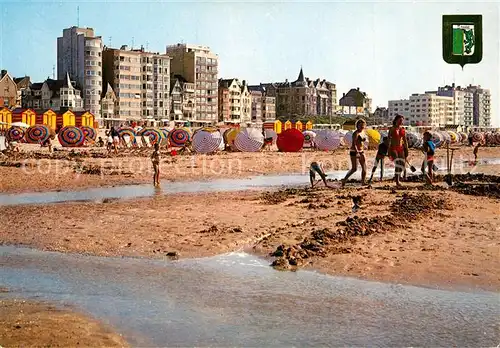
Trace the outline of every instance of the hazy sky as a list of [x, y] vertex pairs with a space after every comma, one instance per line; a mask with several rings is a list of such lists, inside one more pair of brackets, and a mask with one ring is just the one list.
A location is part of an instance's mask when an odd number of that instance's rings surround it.
[[[94, 27], [97, 35], [102, 36], [106, 45], [117, 47], [134, 42], [136, 48], [142, 44], [152, 51], [164, 52], [167, 44], [185, 42], [210, 46], [220, 59], [219, 77], [245, 79], [251, 83], [291, 80], [296, 80], [301, 64], [308, 78], [324, 78], [337, 84], [339, 97], [351, 88], [359, 87], [373, 98], [373, 105], [387, 106], [387, 100], [406, 97], [410, 94], [435, 89], [444, 83], [479, 84], [492, 90], [493, 123], [499, 126], [500, 62], [500, 6], [499, 2], [425, 2], [421, 1], [333, 2], [282, 1], [278, 2], [192, 1], [110, 1], [106, 2], [82, 1], [0, 1], [0, 67], [8, 70], [15, 76], [27, 74], [40, 81], [52, 75], [52, 68], [56, 61], [56, 38], [62, 34], [62, 29], [77, 24], [77, 6], [80, 7], [80, 26]], [[442, 59], [441, 36], [442, 14], [483, 14], [483, 61], [476, 65], [466, 65], [463, 71], [459, 65], [447, 65]]]

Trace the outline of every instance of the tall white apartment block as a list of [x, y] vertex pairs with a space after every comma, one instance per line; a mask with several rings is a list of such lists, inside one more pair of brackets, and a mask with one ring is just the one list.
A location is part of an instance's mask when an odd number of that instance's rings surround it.
[[93, 28], [84, 28], [72, 27], [63, 30], [63, 35], [57, 39], [57, 67], [58, 79], [63, 80], [68, 73], [71, 79], [77, 82], [77, 86], [82, 90], [82, 95], [84, 103], [84, 109], [90, 111], [98, 120], [101, 116], [100, 99], [103, 87], [102, 76], [102, 58], [103, 44], [100, 36], [95, 36]]
[[397, 114], [400, 114], [406, 117], [407, 119], [410, 115], [410, 100], [408, 99], [403, 99], [399, 100], [390, 100], [388, 103], [388, 116], [391, 121]]
[[114, 118], [121, 118], [131, 120], [148, 119], [160, 121], [169, 120], [170, 110], [170, 57], [164, 54], [148, 52], [143, 49], [130, 49], [124, 45], [120, 49], [106, 48], [103, 53], [103, 60], [104, 82], [110, 85], [116, 96], [116, 102], [114, 110]]
[[166, 52], [168, 56], [172, 57], [171, 66], [171, 70], [173, 74], [182, 76], [188, 83], [194, 83], [195, 89], [195, 111], [194, 116], [195, 122], [209, 124], [215, 124], [218, 120], [218, 56], [212, 52], [209, 47], [185, 44], [170, 45], [166, 47]]
[[439, 127], [448, 124], [454, 124], [454, 101], [452, 97], [437, 96], [437, 95], [430, 93], [428, 94], [412, 94], [409, 99], [389, 101], [389, 118], [393, 118], [397, 114], [401, 114], [405, 116], [406, 124], [414, 126], [424, 126]]
[[491, 94], [489, 89], [482, 88], [481, 86], [476, 86], [468, 85], [467, 90], [473, 93], [473, 125], [481, 127], [487, 127], [491, 126]]
[[453, 119], [450, 124], [461, 126], [473, 126], [473, 93], [465, 88], [457, 86], [453, 83], [450, 87], [449, 85], [443, 87], [439, 87], [437, 91], [426, 91], [425, 94], [434, 94], [438, 96], [444, 96], [453, 98], [454, 107], [453, 108]]

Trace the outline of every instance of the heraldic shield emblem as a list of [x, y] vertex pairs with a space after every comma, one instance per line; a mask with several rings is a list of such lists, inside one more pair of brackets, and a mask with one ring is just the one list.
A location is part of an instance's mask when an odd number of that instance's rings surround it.
[[463, 67], [467, 64], [476, 64], [482, 61], [482, 15], [443, 15], [442, 32], [442, 37], [443, 57], [444, 61], [450, 64], [459, 64]]

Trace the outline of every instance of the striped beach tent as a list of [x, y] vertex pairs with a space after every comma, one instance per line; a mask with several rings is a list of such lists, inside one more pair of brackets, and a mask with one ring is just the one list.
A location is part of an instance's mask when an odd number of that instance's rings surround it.
[[336, 131], [324, 129], [325, 130], [320, 130], [316, 132], [315, 143], [318, 149], [324, 151], [328, 151], [336, 149], [341, 145], [341, 138], [340, 133], [336, 132]]
[[313, 143], [316, 136], [316, 133], [310, 130], [306, 130], [302, 132], [304, 136], [304, 147], [311, 147]]
[[184, 147], [186, 143], [187, 142], [191, 140], [191, 135], [189, 131], [185, 128], [174, 128], [169, 132], [168, 137], [169, 142], [171, 147]]
[[79, 128], [82, 130], [87, 140], [95, 141], [97, 137], [97, 133], [95, 129], [89, 126], [80, 126]]
[[39, 144], [45, 142], [50, 136], [50, 130], [46, 125], [38, 124], [27, 129], [25, 136], [26, 142], [34, 144]]
[[365, 132], [368, 138], [368, 143], [369, 141], [368, 147], [371, 149], [377, 149], [379, 144], [381, 140], [381, 136], [379, 132], [377, 130], [373, 129], [367, 129]]
[[134, 142], [136, 135], [134, 128], [125, 126], [118, 128], [117, 131], [118, 133], [120, 138], [123, 139], [124, 136], [129, 136], [132, 143], [133, 142]]
[[85, 140], [85, 136], [83, 132], [80, 128], [73, 126], [67, 126], [60, 129], [58, 135], [58, 139], [60, 144], [64, 147], [78, 147], [83, 146]]
[[277, 140], [277, 145], [278, 149], [282, 152], [296, 152], [300, 151], [303, 147], [304, 141], [304, 136], [301, 131], [293, 128], [289, 128], [279, 134]]
[[144, 128], [140, 131], [139, 135], [145, 137], [149, 137], [150, 139], [151, 144], [161, 143], [163, 136], [163, 132], [160, 130], [156, 128], [152, 128], [148, 127], [149, 128]]
[[264, 143], [264, 137], [262, 133], [259, 129], [251, 128], [245, 128], [238, 132], [234, 140], [234, 144], [237, 149], [242, 152], [255, 152], [259, 151], [262, 147]]
[[443, 140], [444, 141], [440, 132], [432, 131], [431, 134], [431, 141], [436, 145], [434, 146], [439, 147], [443, 144]]
[[479, 132], [475, 132], [472, 134], [472, 138], [473, 142], [480, 142], [484, 141], [484, 137], [483, 133]]
[[15, 141], [20, 142], [24, 141], [25, 134], [25, 130], [23, 128], [15, 126], [11, 126], [8, 130], [6, 134], [6, 137], [8, 141]]
[[206, 154], [213, 153], [219, 150], [219, 146], [223, 140], [222, 136], [219, 131], [215, 128], [209, 127], [211, 128], [202, 129], [198, 130], [193, 136], [193, 147], [194, 151], [198, 153], [202, 153]]
[[417, 145], [419, 141], [419, 134], [415, 132], [406, 131], [406, 137], [409, 149], [410, 148], [415, 148]]
[[234, 142], [236, 138], [236, 137], [240, 131], [240, 129], [238, 128], [231, 128], [224, 131], [223, 136], [224, 143], [230, 147], [232, 151], [236, 151], [238, 150], [235, 145]]

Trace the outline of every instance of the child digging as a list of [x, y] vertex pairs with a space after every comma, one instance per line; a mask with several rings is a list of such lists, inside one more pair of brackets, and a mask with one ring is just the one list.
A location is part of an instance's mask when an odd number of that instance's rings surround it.
[[389, 145], [389, 140], [387, 136], [383, 137], [383, 142], [379, 144], [378, 149], [375, 160], [374, 166], [369, 180], [368, 183], [371, 183], [375, 172], [380, 162], [380, 181], [384, 180], [383, 179], [384, 171], [384, 160], [385, 156], [387, 156]]
[[160, 173], [160, 151], [159, 144], [158, 142], [154, 144], [154, 150], [151, 156], [152, 164], [153, 164], [154, 176], [153, 178], [155, 187], [159, 187], [160, 185], [159, 177]]
[[[427, 173], [423, 172], [425, 177], [427, 185], [432, 185], [433, 179], [433, 167], [434, 163], [435, 145], [433, 141], [431, 139], [431, 133], [427, 131], [423, 134], [423, 138], [424, 142], [423, 145], [423, 149], [425, 153], [425, 158], [424, 163], [427, 163], [427, 169], [428, 167]], [[425, 164], [423, 167], [425, 171]]]
[[326, 187], [332, 188], [333, 187], [329, 186], [326, 180], [326, 174], [325, 174], [321, 163], [316, 162], [312, 162], [310, 166], [310, 178], [311, 188], [315, 188], [314, 187], [317, 182], [315, 181], [316, 177], [316, 173], [318, 174], [323, 181]]

